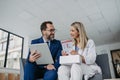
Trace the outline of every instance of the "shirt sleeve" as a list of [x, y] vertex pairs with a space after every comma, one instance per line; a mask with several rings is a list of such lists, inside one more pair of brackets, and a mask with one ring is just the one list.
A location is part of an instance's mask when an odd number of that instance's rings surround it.
[[96, 59], [96, 55], [95, 44], [93, 40], [88, 40], [88, 43], [83, 53], [83, 55], [85, 59], [86, 64], [94, 64]]

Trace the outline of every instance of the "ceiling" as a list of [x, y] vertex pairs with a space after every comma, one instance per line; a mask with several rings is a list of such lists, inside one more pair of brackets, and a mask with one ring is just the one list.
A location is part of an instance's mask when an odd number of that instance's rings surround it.
[[120, 42], [120, 0], [0, 0], [0, 28], [7, 30], [21, 36], [25, 37], [27, 36], [31, 38], [35, 38], [41, 36], [41, 33], [39, 28], [41, 23], [44, 21], [51, 20], [54, 24], [54, 25], [57, 30], [56, 34], [56, 38], [62, 40], [70, 39], [69, 30], [71, 23], [75, 21], [79, 21], [83, 23], [85, 26], [88, 36], [94, 40], [97, 46], [105, 44], [109, 44], [113, 43]]

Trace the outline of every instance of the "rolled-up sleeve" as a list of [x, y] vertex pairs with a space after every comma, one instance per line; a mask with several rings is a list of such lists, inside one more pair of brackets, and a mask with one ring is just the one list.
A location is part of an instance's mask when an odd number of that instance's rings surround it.
[[85, 49], [83, 55], [84, 53], [84, 57], [86, 64], [94, 64], [96, 59], [96, 55], [95, 44], [93, 40], [89, 40], [87, 45]]

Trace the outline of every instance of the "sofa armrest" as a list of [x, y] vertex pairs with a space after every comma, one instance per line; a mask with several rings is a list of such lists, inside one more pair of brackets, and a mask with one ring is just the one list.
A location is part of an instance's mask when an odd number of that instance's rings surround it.
[[111, 77], [110, 69], [109, 64], [108, 54], [100, 54], [102, 55], [97, 55], [96, 62], [101, 68], [102, 69], [102, 73], [103, 79], [110, 79]]
[[24, 68], [26, 61], [26, 59], [19, 58], [21, 59], [19, 59], [20, 63], [20, 80], [25, 80], [23, 79], [24, 77]]

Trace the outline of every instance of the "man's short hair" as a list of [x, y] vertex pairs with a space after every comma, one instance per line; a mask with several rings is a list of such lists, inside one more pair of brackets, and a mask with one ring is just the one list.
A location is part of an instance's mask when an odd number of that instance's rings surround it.
[[40, 27], [41, 31], [46, 30], [47, 26], [47, 24], [54, 24], [50, 21], [46, 21], [42, 23]]

